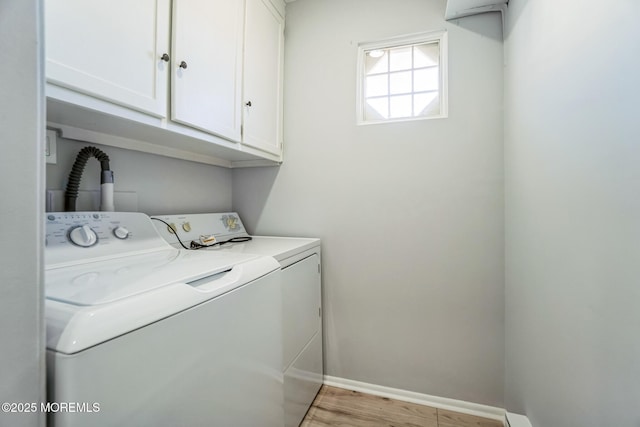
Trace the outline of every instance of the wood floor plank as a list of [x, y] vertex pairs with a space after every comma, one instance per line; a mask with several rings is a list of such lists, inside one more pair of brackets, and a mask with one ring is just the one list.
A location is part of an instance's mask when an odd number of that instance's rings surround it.
[[373, 412], [378, 415], [393, 419], [397, 416], [407, 416], [411, 417], [437, 420], [437, 413], [435, 408], [363, 393], [354, 391], [331, 387], [327, 387], [318, 402], [318, 406], [334, 409], [347, 410], [354, 412]]
[[435, 408], [410, 403], [333, 387], [323, 386], [301, 426], [308, 427], [335, 426], [351, 426], [358, 427], [362, 426], [415, 427], [437, 427], [437, 413]]
[[503, 423], [498, 421], [459, 413], [358, 392], [334, 387], [322, 386], [300, 427], [503, 427]]
[[499, 421], [455, 412], [442, 409], [437, 409], [438, 417], [438, 427], [503, 427], [503, 423]]
[[335, 427], [391, 427], [399, 426], [408, 427], [420, 427], [420, 425], [412, 424], [401, 424], [391, 423], [385, 419], [378, 418], [373, 414], [357, 414], [345, 412], [328, 410], [316, 407], [310, 419], [302, 423], [301, 427], [324, 427], [328, 426]]

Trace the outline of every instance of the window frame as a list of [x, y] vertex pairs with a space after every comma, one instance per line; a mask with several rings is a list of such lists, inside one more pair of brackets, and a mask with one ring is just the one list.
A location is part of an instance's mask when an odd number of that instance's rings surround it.
[[[401, 36], [370, 42], [358, 43], [357, 78], [357, 97], [356, 101], [357, 109], [357, 125], [365, 125], [391, 123], [421, 120], [448, 118], [448, 55], [447, 30], [436, 31], [425, 32]], [[365, 111], [366, 107], [365, 88], [366, 76], [365, 74], [366, 52], [371, 50], [396, 48], [414, 46], [412, 45], [437, 42], [439, 46], [439, 84], [440, 112], [438, 115], [410, 117], [393, 118], [378, 120], [365, 120]]]

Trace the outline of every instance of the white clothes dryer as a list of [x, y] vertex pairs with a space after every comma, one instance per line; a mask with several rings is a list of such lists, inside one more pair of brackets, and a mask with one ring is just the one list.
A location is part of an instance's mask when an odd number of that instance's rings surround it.
[[323, 383], [322, 311], [321, 296], [321, 241], [316, 238], [249, 236], [238, 214], [234, 212], [220, 213], [167, 215], [155, 217], [159, 220], [154, 222], [160, 234], [173, 246], [177, 248], [182, 246], [200, 248], [206, 252], [220, 253], [266, 255], [274, 258], [280, 263], [282, 275], [283, 338], [284, 410], [286, 427], [298, 427]]

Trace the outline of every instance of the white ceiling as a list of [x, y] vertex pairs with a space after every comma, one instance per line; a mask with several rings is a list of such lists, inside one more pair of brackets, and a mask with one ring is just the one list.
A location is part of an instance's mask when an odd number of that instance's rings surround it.
[[[454, 19], [481, 13], [497, 11], [502, 11], [504, 7], [508, 2], [508, 0], [447, 0], [447, 3], [445, 15], [445, 20]], [[296, 0], [285, 0], [286, 3], [290, 3]]]
[[487, 12], [502, 11], [505, 6], [508, 2], [508, 0], [447, 0], [447, 4], [446, 8], [445, 17], [448, 20]]

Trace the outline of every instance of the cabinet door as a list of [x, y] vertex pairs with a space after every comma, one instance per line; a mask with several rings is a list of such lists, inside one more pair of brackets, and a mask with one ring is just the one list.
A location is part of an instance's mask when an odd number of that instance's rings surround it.
[[244, 115], [243, 144], [277, 155], [281, 155], [282, 123], [282, 74], [284, 31], [284, 22], [282, 18], [268, 0], [247, 0], [245, 28], [244, 85]]
[[171, 116], [172, 120], [240, 142], [241, 124], [242, 45], [244, 0], [174, 0], [173, 6], [172, 53], [172, 77]]
[[48, 82], [159, 117], [165, 117], [167, 108], [167, 76], [168, 64], [161, 59], [162, 55], [169, 52], [169, 29], [170, 7], [169, 0], [112, 0], [108, 1], [84, 0], [47, 0], [45, 13], [46, 49], [46, 73]]

